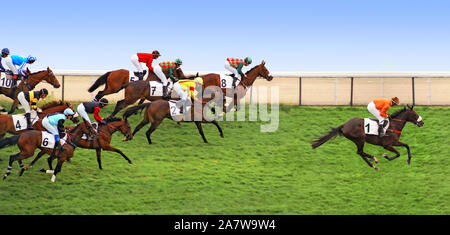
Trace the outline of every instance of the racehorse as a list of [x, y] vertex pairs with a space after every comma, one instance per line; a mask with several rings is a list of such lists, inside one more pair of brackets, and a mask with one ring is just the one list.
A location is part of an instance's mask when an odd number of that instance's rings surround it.
[[42, 136], [41, 131], [34, 130], [30, 130], [22, 133], [18, 138], [16, 136], [8, 138], [11, 139], [15, 137], [16, 143], [21, 151], [17, 154], [10, 156], [9, 163], [7, 170], [3, 177], [3, 181], [11, 174], [12, 166], [13, 162], [17, 160], [20, 166], [21, 170], [19, 176], [21, 176], [26, 169], [21, 161], [32, 156], [33, 156], [36, 149], [40, 149], [41, 150], [36, 158], [40, 158], [42, 155], [47, 154], [52, 155], [53, 151], [55, 154], [53, 156], [58, 158], [58, 162], [56, 167], [54, 171], [53, 171], [51, 166], [51, 162], [49, 162], [50, 167], [50, 171], [40, 170], [48, 173], [54, 173], [50, 181], [55, 182], [57, 174], [61, 171], [62, 165], [65, 161], [73, 157], [74, 148], [71, 144], [65, 143], [62, 147], [61, 151], [43, 147], [41, 146], [42, 140]]
[[[73, 110], [75, 114], [72, 120], [73, 123], [78, 123], [79, 119], [76, 111], [70, 103], [65, 101], [53, 101], [45, 104], [41, 107], [42, 111], [41, 113], [38, 113], [39, 120], [32, 125], [35, 130], [45, 130], [41, 122], [44, 117], [49, 114], [56, 113], [56, 112], [61, 113], [67, 108], [69, 108]], [[13, 121], [13, 117], [10, 115], [4, 115], [0, 114], [0, 140], [7, 133], [13, 134], [17, 134], [21, 133], [27, 129], [20, 131], [16, 131], [16, 125]]]
[[[108, 72], [99, 77], [94, 83], [87, 91], [91, 93], [97, 89], [101, 85], [105, 84], [104, 90], [98, 92], [94, 99], [100, 100], [103, 96], [116, 93], [120, 91], [126, 85], [130, 83], [130, 70], [120, 69]], [[154, 72], [149, 70], [148, 75], [146, 81], [161, 81]], [[173, 71], [177, 73], [172, 75], [180, 79], [184, 79], [185, 77], [180, 67]], [[168, 77], [168, 72], [164, 72], [165, 76]]]
[[[72, 142], [78, 147], [90, 149], [95, 149], [97, 153], [97, 159], [98, 165], [100, 170], [102, 170], [101, 159], [101, 150], [112, 151], [120, 154], [128, 163], [132, 164], [132, 161], [120, 150], [115, 148], [110, 145], [113, 133], [120, 131], [125, 137], [124, 141], [132, 139], [131, 127], [127, 120], [122, 120], [119, 118], [114, 118], [110, 120], [105, 119], [108, 123], [105, 125], [100, 125], [98, 128], [98, 138], [94, 138], [84, 139], [80, 138], [77, 142]], [[85, 121], [73, 128], [69, 133], [72, 137], [76, 132], [78, 128], [87, 129]]]
[[39, 71], [40, 72], [31, 73], [27, 68], [27, 78], [23, 81], [18, 84], [17, 87], [10, 88], [6, 88], [0, 87], [0, 94], [2, 94], [14, 100], [10, 110], [7, 114], [12, 114], [15, 110], [19, 102], [17, 98], [18, 93], [22, 91], [30, 91], [34, 89], [37, 84], [44, 80], [45, 81], [50, 84], [55, 88], [59, 88], [60, 85], [52, 70], [48, 66], [47, 70]]
[[343, 136], [354, 142], [357, 147], [357, 152], [369, 166], [377, 170], [379, 169], [369, 161], [368, 158], [373, 159], [377, 164], [379, 160], [375, 157], [364, 152], [363, 149], [365, 142], [375, 145], [379, 145], [397, 155], [390, 157], [386, 154], [383, 155], [386, 159], [391, 160], [398, 158], [401, 154], [392, 146], [402, 146], [406, 148], [408, 152], [408, 158], [407, 163], [410, 164], [411, 160], [411, 156], [410, 149], [408, 145], [399, 141], [403, 129], [407, 122], [413, 123], [421, 128], [424, 124], [422, 117], [417, 114], [413, 108], [408, 105], [408, 106], [403, 109], [396, 112], [389, 117], [389, 123], [391, 123], [385, 134], [388, 134], [380, 138], [376, 135], [366, 135], [364, 128], [364, 119], [358, 118], [354, 118], [342, 125], [336, 128], [333, 128], [328, 134], [313, 141], [312, 148], [314, 149], [320, 146], [329, 140], [337, 136], [338, 135]]
[[[124, 114], [122, 118], [126, 119], [130, 116], [137, 113], [140, 110], [145, 109], [144, 118], [138, 125], [133, 132], [133, 136], [144, 126], [150, 122], [151, 122], [151, 126], [146, 133], [147, 139], [149, 144], [153, 144], [152, 143], [150, 136], [162, 122], [166, 117], [175, 121], [172, 117], [170, 108], [169, 101], [165, 100], [158, 100], [150, 103], [146, 103], [127, 109]], [[192, 106], [188, 115], [190, 115], [190, 121], [178, 120], [185, 122], [194, 122], [196, 125], [199, 132], [203, 139], [204, 143], [208, 143], [204, 135], [201, 123], [212, 123], [217, 127], [221, 137], [224, 138], [222, 130], [216, 120], [209, 121], [204, 118], [202, 114], [203, 110], [196, 110], [194, 106]], [[194, 116], [201, 115], [203, 121], [195, 121]], [[199, 103], [196, 105], [202, 105], [202, 109], [205, 106]], [[202, 113], [196, 113], [197, 111]]]
[[[20, 171], [19, 176], [22, 176], [25, 171], [33, 167], [34, 163], [45, 154], [51, 155], [47, 160], [50, 170], [41, 169], [40, 171], [46, 173], [53, 174], [51, 181], [55, 182], [57, 174], [61, 171], [62, 165], [66, 160], [68, 161], [72, 158], [75, 147], [67, 142], [63, 145], [61, 151], [55, 150], [54, 154], [52, 157], [53, 149], [47, 148], [41, 146], [42, 138], [41, 131], [30, 130], [21, 134], [18, 138], [16, 144], [18, 144], [20, 151], [18, 154], [10, 155], [8, 169], [3, 178], [4, 180], [11, 173], [12, 163], [17, 160], [20, 165]], [[73, 143], [79, 141], [79, 140], [83, 134], [89, 132], [85, 127], [81, 127], [77, 132], [67, 136], [68, 141]], [[25, 167], [21, 161], [34, 155], [34, 151], [38, 148], [41, 150], [31, 164]], [[54, 158], [58, 158], [58, 162], [56, 166], [55, 170], [53, 170], [52, 163]], [[11, 137], [7, 139], [12, 139], [18, 135]]]
[[209, 87], [213, 89], [209, 92], [213, 93], [211, 98], [203, 98], [204, 102], [205, 103], [212, 100], [216, 97], [221, 93], [223, 98], [223, 104], [226, 102], [226, 97], [232, 97], [233, 99], [231, 103], [234, 105], [229, 105], [227, 109], [223, 106], [223, 112], [229, 112], [232, 108], [236, 106], [236, 110], [240, 109], [238, 102], [240, 99], [244, 97], [249, 87], [251, 87], [258, 76], [264, 77], [268, 81], [272, 81], [273, 77], [265, 66], [265, 61], [263, 60], [260, 64], [254, 67], [245, 73], [245, 77], [243, 77], [241, 81], [236, 88], [234, 92], [229, 88], [221, 88], [221, 91], [216, 89], [221, 87], [220, 75], [213, 73], [199, 76], [203, 78], [203, 91]]

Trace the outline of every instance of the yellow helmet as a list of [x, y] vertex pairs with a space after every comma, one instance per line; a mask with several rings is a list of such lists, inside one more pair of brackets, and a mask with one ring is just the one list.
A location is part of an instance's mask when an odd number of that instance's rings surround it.
[[199, 84], [203, 85], [203, 81], [202, 77], [198, 77], [194, 79], [194, 81], [199, 83]]

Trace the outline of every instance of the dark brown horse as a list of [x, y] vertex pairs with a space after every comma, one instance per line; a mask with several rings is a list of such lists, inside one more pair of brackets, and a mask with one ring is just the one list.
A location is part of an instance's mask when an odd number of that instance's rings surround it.
[[[104, 90], [98, 92], [94, 99], [100, 100], [103, 96], [116, 93], [120, 91], [126, 85], [130, 83], [130, 76], [129, 78], [130, 70], [120, 69], [118, 70], [110, 71], [99, 77], [94, 83], [88, 90], [90, 93], [96, 90], [101, 85], [105, 84]], [[153, 71], [148, 71], [148, 76], [146, 81], [161, 81]], [[180, 67], [174, 71], [172, 75], [180, 79], [184, 79], [185, 77]], [[165, 76], [168, 77], [168, 72], [164, 72]], [[135, 80], [138, 81], [140, 80]]]
[[[236, 109], [239, 110], [238, 103], [239, 100], [244, 97], [249, 87], [251, 87], [258, 76], [264, 77], [268, 81], [272, 81], [273, 77], [265, 66], [265, 61], [263, 60], [260, 64], [254, 67], [245, 73], [245, 77], [243, 77], [241, 82], [238, 85], [235, 91], [233, 93], [232, 89], [220, 88], [220, 76], [221, 75], [212, 73], [211, 74], [201, 75], [203, 79], [203, 89], [205, 92], [204, 97], [208, 93], [212, 94], [210, 98], [203, 98], [204, 102], [208, 102], [213, 99], [219, 95], [223, 97], [223, 112], [229, 112], [232, 108], [236, 106]], [[234, 105], [228, 105], [228, 108], [225, 107], [226, 97], [232, 97], [233, 99], [231, 103]], [[222, 90], [216, 90], [220, 89]]]
[[[38, 113], [39, 120], [32, 125], [35, 130], [46, 130], [42, 125], [41, 121], [46, 115], [58, 112], [61, 113], [67, 108], [71, 108], [75, 114], [76, 112], [72, 105], [68, 102], [58, 101], [53, 101], [46, 104], [41, 107], [42, 111], [41, 113]], [[0, 139], [7, 133], [14, 134], [18, 134], [26, 131], [26, 129], [21, 131], [16, 131], [16, 125], [13, 121], [13, 117], [10, 115], [4, 115], [0, 114]], [[74, 117], [72, 120], [75, 124], [79, 121], [76, 113]]]
[[[107, 121], [107, 125], [100, 125], [98, 128], [98, 138], [78, 139], [77, 137], [77, 142], [72, 142], [78, 147], [90, 149], [95, 149], [97, 153], [97, 159], [98, 165], [100, 170], [102, 170], [101, 159], [101, 150], [112, 151], [120, 154], [130, 165], [132, 162], [121, 150], [117, 149], [110, 145], [113, 133], [120, 131], [125, 137], [124, 141], [132, 139], [131, 127], [127, 120], [122, 120], [119, 118], [115, 118]], [[75, 127], [70, 131], [70, 135], [74, 136], [78, 128], [83, 128], [81, 129], [87, 130], [86, 123], [84, 122]], [[33, 160], [32, 164], [35, 162]]]
[[[150, 122], [151, 122], [151, 126], [146, 133], [147, 139], [149, 144], [153, 144], [152, 143], [150, 136], [162, 122], [166, 118], [172, 119], [169, 101], [165, 100], [159, 100], [152, 102], [143, 104], [127, 109], [123, 116], [124, 119], [126, 119], [130, 116], [137, 113], [140, 110], [145, 109], [144, 118], [138, 125], [133, 132], [133, 136], [144, 126]], [[214, 120], [210, 121], [205, 119], [203, 115], [203, 109], [205, 105], [195, 102], [192, 106], [189, 113], [184, 114], [189, 117], [189, 121], [181, 120], [173, 120], [179, 122], [193, 122], [196, 124], [197, 128], [205, 143], [208, 143], [203, 132], [201, 123], [212, 123], [217, 127], [221, 137], [224, 137], [222, 130], [218, 123]], [[201, 117], [201, 121], [196, 121], [195, 117]], [[202, 108], [198, 109], [194, 107], [201, 104]]]
[[50, 84], [55, 88], [59, 88], [60, 86], [59, 82], [50, 68], [47, 68], [47, 70], [40, 71], [35, 73], [27, 72], [27, 77], [23, 83], [23, 81], [18, 84], [17, 87], [11, 88], [0, 88], [0, 93], [14, 100], [10, 110], [7, 114], [12, 114], [15, 110], [19, 102], [17, 98], [18, 93], [22, 91], [30, 91], [34, 89], [36, 85], [40, 83], [41, 81], [45, 81]]
[[313, 141], [312, 148], [314, 149], [320, 146], [329, 140], [337, 136], [338, 135], [343, 136], [354, 142], [357, 147], [357, 152], [369, 166], [377, 170], [379, 169], [369, 161], [368, 158], [373, 159], [377, 164], [378, 162], [377, 158], [364, 152], [363, 149], [365, 142], [375, 145], [381, 146], [387, 150], [395, 153], [396, 155], [392, 157], [387, 156], [387, 154], [382, 155], [387, 159], [392, 160], [398, 158], [401, 154], [392, 146], [402, 146], [406, 148], [408, 152], [408, 165], [411, 161], [411, 156], [410, 149], [408, 145], [399, 141], [401, 134], [406, 122], [410, 122], [420, 127], [424, 125], [422, 118], [413, 110], [413, 107], [407, 106], [408, 107], [396, 112], [389, 117], [389, 121], [390, 125], [385, 135], [381, 139], [376, 135], [366, 135], [364, 128], [364, 119], [359, 118], [355, 118], [336, 128], [333, 128], [328, 134]]

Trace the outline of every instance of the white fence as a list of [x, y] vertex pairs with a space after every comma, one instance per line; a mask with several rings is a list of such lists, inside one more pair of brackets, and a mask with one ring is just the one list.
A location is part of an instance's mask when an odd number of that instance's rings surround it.
[[[261, 79], [257, 79], [251, 92], [249, 92], [246, 100], [251, 102], [256, 99], [252, 96], [253, 90], [257, 93], [259, 87], [263, 86], [270, 87], [275, 86], [279, 87], [280, 103], [299, 105], [365, 105], [375, 98], [384, 97], [398, 96], [402, 103], [422, 105], [450, 105], [450, 72], [276, 72], [271, 75], [275, 77], [271, 82]], [[37, 87], [47, 87], [54, 97], [74, 101], [83, 101], [92, 99], [98, 91], [88, 94], [87, 89], [97, 78], [109, 71], [53, 70], [62, 85], [61, 89], [55, 89], [47, 84], [41, 84]], [[215, 71], [184, 71], [186, 76], [198, 74], [217, 73], [224, 73]], [[123, 98], [123, 90], [120, 93], [108, 96], [111, 100], [116, 101]]]

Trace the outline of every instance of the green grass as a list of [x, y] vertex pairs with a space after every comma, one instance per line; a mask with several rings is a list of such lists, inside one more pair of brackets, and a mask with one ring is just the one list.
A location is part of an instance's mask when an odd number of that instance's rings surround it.
[[[95, 150], [77, 149], [72, 163], [65, 163], [55, 183], [50, 182], [51, 175], [40, 173], [39, 168], [47, 168], [46, 157], [42, 158], [33, 168], [18, 178], [19, 168], [16, 161], [11, 175], [0, 183], [0, 214], [257, 214], [450, 214], [450, 153], [448, 124], [450, 120], [450, 107], [416, 107], [417, 112], [424, 118], [425, 127], [419, 128], [409, 122], [403, 132], [401, 140], [410, 145], [413, 157], [411, 165], [406, 164], [407, 154], [404, 148], [397, 148], [403, 156], [390, 162], [380, 156], [388, 152], [377, 146], [366, 145], [365, 151], [380, 158], [379, 171], [372, 170], [356, 153], [356, 148], [353, 143], [342, 137], [332, 140], [315, 150], [311, 148], [310, 141], [328, 131], [330, 126], [337, 126], [354, 117], [365, 117], [369, 115], [365, 107], [308, 107], [280, 106], [280, 126], [274, 133], [260, 133], [261, 122], [221, 122], [225, 137], [221, 139], [214, 125], [203, 125], [209, 144], [204, 144], [193, 123], [184, 123], [180, 126], [168, 119], [152, 134], [154, 144], [148, 145], [144, 134], [149, 126], [144, 127], [131, 142], [120, 142], [123, 137], [120, 133], [115, 133], [112, 145], [120, 149], [134, 162], [131, 166], [120, 155], [110, 152], [102, 152], [103, 170], [98, 169]], [[6, 172], [8, 157], [18, 151], [16, 146], [0, 150], [0, 173]], [[141, 119], [141, 116], [134, 116], [130, 119], [133, 129]], [[113, 106], [101, 112], [107, 117]], [[32, 162], [30, 157], [25, 163]]]

